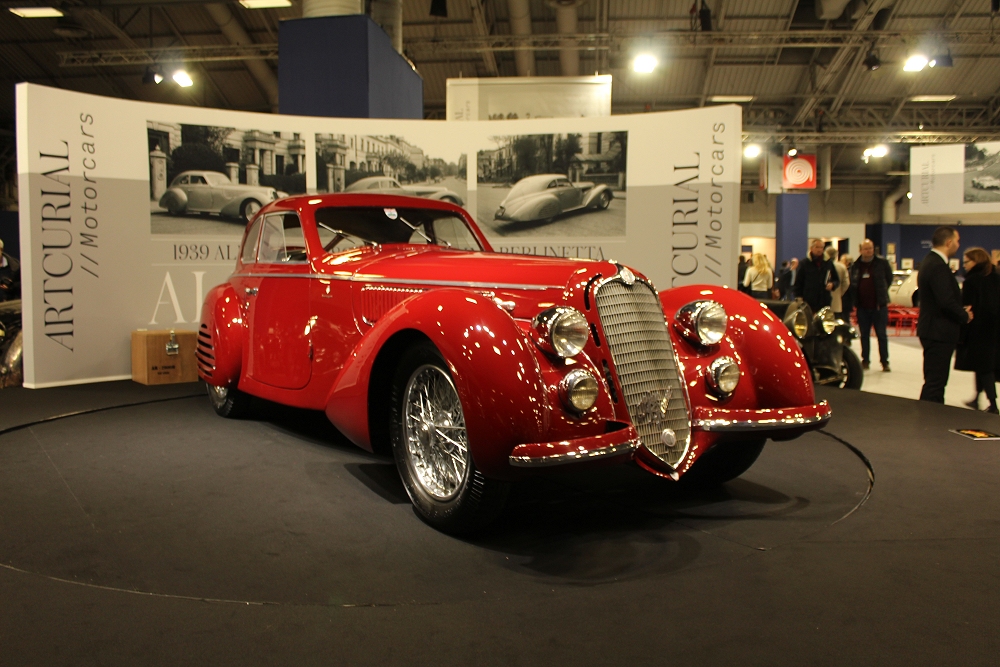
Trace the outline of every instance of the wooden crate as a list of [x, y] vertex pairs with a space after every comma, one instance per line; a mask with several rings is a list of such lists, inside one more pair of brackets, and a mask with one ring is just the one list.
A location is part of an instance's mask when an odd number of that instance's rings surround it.
[[198, 381], [196, 357], [197, 334], [193, 331], [147, 330], [136, 330], [131, 333], [131, 357], [133, 381], [147, 385], [189, 382]]

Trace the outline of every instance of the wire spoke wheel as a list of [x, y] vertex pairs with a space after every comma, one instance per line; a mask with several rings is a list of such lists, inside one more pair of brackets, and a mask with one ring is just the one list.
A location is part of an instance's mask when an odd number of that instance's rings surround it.
[[458, 394], [449, 376], [437, 365], [425, 364], [415, 370], [408, 381], [404, 394], [403, 434], [408, 463], [416, 480], [427, 494], [438, 500], [450, 500], [462, 490], [469, 470], [469, 457], [468, 440], [463, 412]]

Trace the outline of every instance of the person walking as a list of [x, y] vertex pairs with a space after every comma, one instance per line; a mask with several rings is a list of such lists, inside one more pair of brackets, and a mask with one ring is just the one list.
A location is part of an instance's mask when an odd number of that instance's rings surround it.
[[740, 254], [738, 262], [738, 290], [749, 294], [749, 290], [744, 285], [744, 281], [745, 275], [749, 267], [749, 263], [744, 255]]
[[779, 298], [783, 300], [793, 300], [793, 286], [797, 277], [799, 263], [797, 258], [793, 258], [788, 261], [787, 268], [783, 270], [779, 277], [777, 286], [779, 293]]
[[843, 301], [842, 296], [849, 290], [850, 284], [850, 280], [845, 266], [837, 260], [838, 250], [832, 245], [827, 247], [824, 253], [825, 259], [831, 261], [836, 272], [840, 283], [836, 289], [831, 292], [831, 309], [837, 319], [843, 319], [844, 314]]
[[752, 265], [747, 269], [743, 285], [749, 289], [750, 295], [757, 299], [766, 299], [770, 298], [772, 289], [774, 284], [773, 272], [766, 257], [761, 253], [754, 253], [752, 256]]
[[975, 372], [976, 398], [965, 404], [978, 411], [980, 394], [985, 393], [988, 403], [987, 412], [998, 414], [996, 387], [997, 343], [1000, 338], [1000, 279], [990, 257], [983, 248], [974, 247], [965, 251], [963, 259], [966, 277], [962, 285], [962, 305], [971, 307], [975, 319], [962, 327], [955, 357], [955, 369]]
[[815, 315], [821, 308], [831, 305], [831, 292], [839, 286], [839, 279], [835, 268], [830, 260], [825, 259], [823, 241], [819, 239], [813, 239], [810, 243], [810, 252], [800, 265], [793, 286], [794, 298], [802, 298], [810, 307]]
[[[843, 321], [850, 323], [852, 315], [855, 308], [855, 290], [850, 289], [842, 295], [843, 317]], [[839, 261], [843, 264], [850, 278], [851, 272], [853, 261], [852, 257], [846, 254], [842, 254]], [[853, 287], [853, 278], [851, 278], [852, 285]]]
[[889, 295], [887, 290], [891, 283], [893, 271], [890, 264], [883, 258], [876, 256], [873, 242], [866, 238], [861, 245], [861, 253], [850, 269], [851, 298], [857, 310], [857, 318], [862, 351], [862, 368], [867, 371], [870, 367], [871, 342], [870, 337], [871, 329], [874, 328], [878, 343], [881, 366], [884, 372], [890, 372], [887, 332]]
[[920, 395], [920, 400], [943, 403], [951, 361], [959, 339], [961, 326], [973, 320], [974, 314], [968, 305], [963, 307], [961, 290], [949, 266], [949, 258], [957, 253], [960, 246], [960, 234], [952, 227], [938, 227], [932, 235], [932, 250], [921, 263], [918, 275], [918, 288], [920, 292], [919, 314], [917, 331], [923, 350], [923, 370], [924, 382]]

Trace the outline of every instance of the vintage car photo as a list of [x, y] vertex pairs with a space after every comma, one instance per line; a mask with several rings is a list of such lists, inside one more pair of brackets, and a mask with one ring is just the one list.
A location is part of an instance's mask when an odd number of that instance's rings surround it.
[[152, 234], [234, 236], [243, 230], [232, 221], [245, 224], [262, 206], [288, 194], [300, 194], [306, 192], [305, 165], [305, 140], [297, 133], [198, 125], [159, 121], [147, 121], [147, 131], [150, 189], [150, 230]]
[[973, 178], [971, 184], [973, 188], [983, 190], [1000, 190], [1000, 179], [993, 177], [985, 176], [987, 177]]
[[1000, 142], [979, 142], [965, 145], [964, 184], [964, 202], [972, 203], [1000, 202]]
[[177, 175], [159, 201], [159, 205], [174, 216], [190, 213], [211, 213], [247, 222], [266, 204], [288, 194], [271, 188], [232, 183], [225, 174], [209, 171], [187, 171]]
[[361, 178], [345, 188], [345, 192], [364, 192], [416, 196], [450, 202], [460, 206], [465, 203], [458, 194], [445, 187], [433, 184], [424, 184], [403, 186], [396, 179], [383, 176]]
[[808, 361], [780, 319], [746, 294], [717, 286], [695, 285], [658, 292], [639, 272], [613, 262], [498, 254], [463, 208], [444, 202], [410, 197], [345, 193], [281, 199], [264, 207], [248, 226], [232, 276], [205, 296], [196, 358], [214, 409], [225, 418], [248, 415], [253, 397], [322, 412], [349, 439], [366, 450], [392, 456], [418, 515], [446, 533], [467, 533], [484, 528], [501, 511], [514, 480], [562, 467], [632, 462], [669, 482], [695, 486], [719, 484], [739, 476], [754, 463], [768, 439], [789, 440], [820, 426], [831, 417], [827, 402], [816, 403]]
[[612, 190], [606, 184], [597, 185], [591, 182], [570, 182], [566, 176], [559, 174], [542, 174], [524, 178], [517, 182], [497, 209], [494, 215], [494, 219], [520, 222], [535, 221], [552, 222], [557, 216], [584, 209], [607, 209], [614, 197]]
[[477, 220], [488, 237], [534, 237], [565, 238], [621, 237], [626, 235], [627, 180], [626, 175], [628, 132], [592, 132], [583, 134], [522, 135], [489, 137], [496, 148], [477, 151]]

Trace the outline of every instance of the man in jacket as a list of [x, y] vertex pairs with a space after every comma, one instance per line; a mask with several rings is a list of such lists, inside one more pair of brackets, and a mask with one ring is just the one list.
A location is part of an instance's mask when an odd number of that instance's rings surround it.
[[824, 258], [824, 242], [818, 238], [810, 241], [810, 251], [808, 256], [800, 263], [793, 287], [793, 291], [796, 298], [801, 297], [812, 309], [814, 313], [825, 307], [830, 305], [832, 300], [831, 293], [839, 284], [839, 279], [833, 262]]
[[923, 365], [924, 383], [919, 399], [943, 404], [946, 385], [949, 377], [950, 363], [958, 342], [961, 325], [972, 320], [971, 306], [963, 307], [960, 288], [949, 266], [948, 260], [959, 251], [959, 233], [951, 227], [939, 227], [934, 233], [932, 239], [932, 250], [921, 263], [918, 276], [919, 304], [918, 334], [923, 348]]
[[870, 367], [870, 333], [873, 326], [877, 337], [882, 371], [890, 372], [887, 334], [889, 297], [888, 288], [891, 283], [893, 273], [890, 264], [883, 258], [876, 256], [873, 242], [866, 238], [861, 245], [861, 253], [857, 261], [852, 264], [850, 272], [850, 287], [856, 308], [862, 352], [862, 367], [867, 371]]

